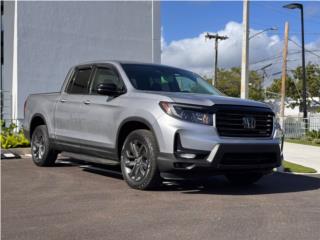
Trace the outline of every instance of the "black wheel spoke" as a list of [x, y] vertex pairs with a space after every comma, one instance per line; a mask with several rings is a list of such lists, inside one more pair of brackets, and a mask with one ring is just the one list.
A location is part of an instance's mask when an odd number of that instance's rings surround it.
[[132, 153], [130, 151], [126, 150], [126, 157], [129, 159], [134, 159], [134, 157]]
[[134, 157], [138, 157], [139, 153], [138, 148], [135, 142], [130, 142], [130, 148], [132, 153]]

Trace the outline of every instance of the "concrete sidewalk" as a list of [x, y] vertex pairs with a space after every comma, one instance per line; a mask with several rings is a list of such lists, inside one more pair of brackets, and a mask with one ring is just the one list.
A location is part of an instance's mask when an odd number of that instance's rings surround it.
[[302, 144], [291, 143], [285, 142], [284, 145], [284, 159], [287, 161], [313, 168], [319, 173], [320, 171], [320, 147], [304, 145]]

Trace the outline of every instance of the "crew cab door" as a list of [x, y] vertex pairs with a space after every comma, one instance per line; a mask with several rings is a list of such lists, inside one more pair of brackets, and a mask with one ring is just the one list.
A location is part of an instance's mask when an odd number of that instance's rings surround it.
[[92, 71], [92, 66], [82, 66], [75, 69], [74, 73], [72, 74], [68, 83], [65, 90], [61, 92], [61, 97], [57, 103], [54, 116], [55, 116], [55, 133], [56, 139], [57, 144], [62, 146], [63, 150], [70, 151], [77, 151], [80, 146], [79, 142], [84, 138], [81, 127], [81, 122], [85, 113], [85, 109], [83, 107], [83, 102], [85, 98], [89, 92], [89, 86], [90, 78]]
[[102, 65], [98, 65], [94, 67], [94, 71], [90, 85], [89, 93], [84, 100], [83, 105], [85, 112], [81, 125], [81, 129], [84, 137], [81, 148], [90, 154], [111, 159], [116, 159], [116, 151], [115, 147], [117, 128], [118, 124], [117, 123], [119, 114], [123, 108], [120, 105], [121, 97], [113, 97], [105, 95], [101, 95], [97, 93], [97, 86], [102, 83], [112, 83], [116, 85], [120, 91], [124, 89], [124, 84], [120, 76], [115, 67], [110, 64], [104, 64]]

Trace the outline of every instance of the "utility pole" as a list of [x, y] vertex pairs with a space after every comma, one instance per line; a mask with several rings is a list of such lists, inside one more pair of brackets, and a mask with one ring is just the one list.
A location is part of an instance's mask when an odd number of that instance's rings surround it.
[[282, 129], [284, 126], [284, 118], [285, 100], [286, 83], [287, 67], [287, 58], [288, 44], [289, 26], [288, 22], [285, 23], [284, 42], [283, 54], [282, 73], [281, 92], [281, 96], [280, 115], [280, 122]]
[[242, 48], [242, 52], [241, 73], [241, 98], [245, 98], [244, 99], [248, 98], [248, 90], [249, 70], [248, 62], [249, 58], [249, 0], [243, 0], [243, 31]]
[[215, 39], [215, 48], [214, 65], [214, 70], [213, 75], [214, 75], [212, 79], [212, 85], [216, 85], [217, 81], [217, 76], [218, 60], [218, 41], [221, 40], [225, 40], [229, 38], [226, 36], [221, 36], [217, 34], [211, 34], [207, 33], [205, 37], [207, 39], [208, 37], [209, 41], [211, 39]]

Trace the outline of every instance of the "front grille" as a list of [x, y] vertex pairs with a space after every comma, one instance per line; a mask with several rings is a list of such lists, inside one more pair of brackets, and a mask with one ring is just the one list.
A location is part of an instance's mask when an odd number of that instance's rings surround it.
[[[273, 119], [274, 115], [272, 111], [268, 108], [264, 108], [240, 106], [217, 106], [216, 117], [216, 127], [218, 132], [220, 136], [227, 137], [249, 137], [270, 137], [272, 133], [273, 129]], [[250, 127], [245, 122], [246, 118], [250, 120]]]
[[225, 153], [222, 158], [220, 162], [221, 165], [246, 165], [265, 164], [273, 164], [277, 162], [277, 157], [275, 153], [266, 153], [261, 152], [257, 153]]

